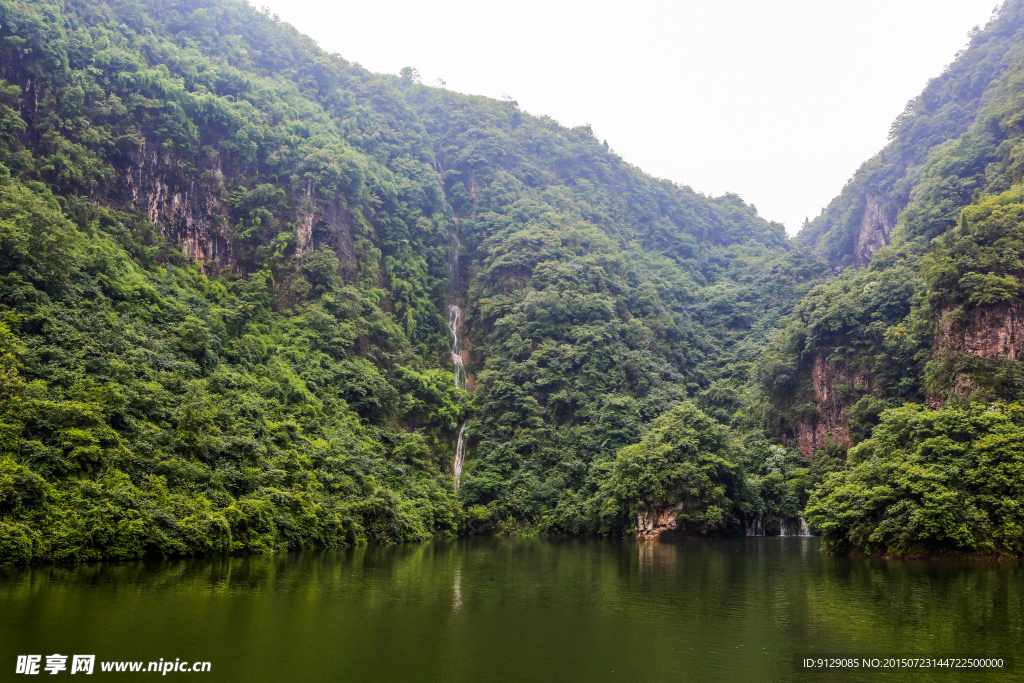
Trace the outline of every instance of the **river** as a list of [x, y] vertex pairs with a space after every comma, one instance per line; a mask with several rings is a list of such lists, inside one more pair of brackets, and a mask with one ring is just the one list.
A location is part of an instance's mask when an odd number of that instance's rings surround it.
[[[1012, 656], [1024, 640], [1024, 567], [1017, 563], [893, 561], [828, 557], [820, 552], [818, 539], [793, 537], [642, 543], [591, 540], [479, 539], [265, 556], [116, 563], [0, 570], [0, 666], [12, 670], [19, 654], [95, 654], [98, 660], [209, 660], [212, 670], [202, 674], [169, 673], [165, 680], [236, 681], [598, 681], [974, 680], [971, 674], [953, 671], [920, 675], [852, 672], [796, 673], [794, 655]], [[108, 674], [99, 679], [154, 680], [154, 675]], [[986, 674], [981, 680], [1014, 680], [1015, 673]]]

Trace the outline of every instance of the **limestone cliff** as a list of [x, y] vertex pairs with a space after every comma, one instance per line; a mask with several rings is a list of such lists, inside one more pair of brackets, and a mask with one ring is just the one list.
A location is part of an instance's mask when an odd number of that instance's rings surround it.
[[874, 382], [871, 374], [861, 367], [851, 367], [828, 359], [824, 353], [818, 353], [814, 358], [811, 374], [811, 387], [805, 397], [815, 409], [815, 414], [798, 421], [792, 425], [788, 440], [792, 445], [796, 445], [805, 457], [813, 458], [816, 451], [825, 446], [828, 437], [843, 446], [851, 446], [848, 422], [848, 412], [855, 402], [858, 394], [872, 391]]
[[[972, 357], [998, 363], [1006, 361], [1024, 361], [1024, 299], [1000, 305], [978, 308], [964, 321], [951, 310], [944, 310], [937, 320], [932, 351], [940, 366], [939, 378], [927, 396], [927, 403], [932, 407], [940, 407], [952, 396], [967, 397], [983, 383], [992, 384], [990, 380], [981, 382], [984, 369], [961, 359]], [[812, 381], [801, 397], [814, 407], [814, 414], [795, 421], [788, 429], [787, 440], [809, 458], [825, 445], [828, 437], [844, 447], [852, 445], [849, 426], [849, 412], [861, 395], [874, 392], [874, 378], [867, 369], [829, 360], [824, 352], [815, 355], [810, 373]]]
[[881, 198], [868, 193], [865, 198], [865, 207], [855, 245], [855, 262], [858, 267], [863, 267], [869, 264], [872, 256], [875, 252], [889, 244], [891, 234], [895, 221], [895, 216], [893, 211], [884, 207]]
[[936, 355], [941, 356], [957, 352], [970, 354], [981, 358], [994, 359], [1002, 357], [1019, 360], [1024, 359], [1024, 301], [1018, 300], [1004, 305], [977, 308], [966, 323], [956, 321], [949, 311], [940, 316], [936, 326], [935, 343]]
[[676, 530], [676, 517], [683, 508], [683, 504], [671, 505], [667, 504], [655, 505], [650, 510], [638, 513], [637, 518], [637, 538], [643, 540], [657, 540], [662, 534]]
[[[927, 400], [932, 407], [940, 407], [952, 396], [966, 397], [983, 385], [998, 386], [1000, 379], [993, 376], [992, 368], [1008, 361], [1024, 362], [1024, 301], [1017, 300], [999, 305], [978, 308], [965, 320], [957, 316], [955, 311], [945, 310], [938, 318], [935, 331], [934, 356], [939, 362], [939, 380], [933, 384]], [[972, 357], [995, 363], [987, 369], [974, 363], [964, 363], [963, 359]]]
[[223, 200], [224, 192], [224, 177], [218, 161], [213, 163], [206, 173], [181, 173], [171, 154], [161, 149], [160, 142], [143, 137], [138, 145], [116, 169], [122, 182], [114, 183], [104, 199], [113, 199], [124, 208], [142, 211], [150, 222], [157, 226], [163, 234], [179, 245], [185, 255], [194, 260], [225, 266], [232, 265], [228, 212]]
[[[226, 181], [231, 173], [223, 168], [219, 154], [208, 162], [205, 170], [184, 169], [184, 165], [151, 137], [143, 137], [136, 148], [110, 164], [118, 180], [98, 189], [94, 198], [128, 211], [139, 211], [191, 259], [217, 268], [226, 267], [243, 272], [250, 265], [241, 261], [232, 237], [230, 207], [227, 201]], [[330, 244], [339, 258], [342, 277], [352, 278], [356, 268], [352, 232], [352, 214], [340, 200], [322, 201], [311, 182], [304, 193], [288, 202], [291, 213], [284, 222], [295, 225], [295, 249], [301, 257], [323, 245]]]

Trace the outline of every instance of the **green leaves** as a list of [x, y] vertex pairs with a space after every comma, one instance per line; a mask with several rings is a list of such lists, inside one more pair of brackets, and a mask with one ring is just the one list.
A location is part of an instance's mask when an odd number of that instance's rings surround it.
[[833, 550], [855, 549], [867, 553], [892, 554], [992, 554], [1018, 556], [1024, 551], [1024, 541], [1018, 532], [1024, 520], [1019, 503], [1024, 493], [1024, 405], [976, 404], [969, 407], [929, 410], [913, 404], [885, 412], [872, 437], [850, 451], [848, 470], [832, 474], [812, 496], [805, 512], [811, 525]]
[[960, 226], [937, 241], [932, 251], [925, 257], [922, 267], [929, 284], [929, 301], [936, 318], [954, 307], [962, 307], [964, 315], [970, 315], [976, 308], [995, 305], [1016, 299], [1021, 294], [1024, 265], [1024, 204], [1019, 203], [1020, 191], [1014, 190], [995, 196], [989, 196], [962, 211]]
[[75, 227], [63, 216], [57, 203], [49, 193], [34, 192], [17, 181], [0, 179], [0, 279], [0, 298], [6, 298], [8, 302], [29, 297], [32, 290], [39, 290], [48, 294], [57, 294], [66, 283], [69, 270], [73, 270], [81, 244]]
[[[265, 270], [247, 278], [210, 280], [199, 268], [137, 263], [114, 241], [121, 233], [76, 229], [42, 190], [9, 179], [0, 190], [0, 225], [6, 225], [3, 314], [0, 337], [0, 562], [25, 562], [42, 558], [63, 561], [334, 546], [367, 540], [398, 541], [453, 534], [462, 520], [444, 466], [462, 409], [462, 398], [446, 368], [424, 368], [410, 353], [398, 325], [381, 308], [381, 290], [365, 292], [340, 281], [332, 252], [319, 253], [307, 271], [319, 299], [288, 316], [276, 308], [273, 276]], [[398, 386], [409, 400], [400, 403]]]
[[683, 403], [655, 420], [639, 443], [624, 448], [618, 453], [608, 477], [601, 485], [601, 495], [605, 500], [601, 513], [607, 525], [624, 513], [631, 522], [639, 514], [659, 513], [673, 509], [679, 531], [704, 534], [730, 532], [740, 523], [739, 499], [742, 477], [739, 462], [739, 449], [725, 429], [691, 404]]

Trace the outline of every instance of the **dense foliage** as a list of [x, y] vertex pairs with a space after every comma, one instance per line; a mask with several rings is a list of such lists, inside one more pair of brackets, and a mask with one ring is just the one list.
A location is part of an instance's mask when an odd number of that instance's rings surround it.
[[831, 475], [813, 495], [807, 508], [808, 518], [832, 549], [898, 554], [928, 554], [947, 553], [1021, 556], [1024, 549], [1024, 408], [1021, 404], [974, 404], [970, 407], [932, 410], [910, 405], [885, 412], [872, 437], [849, 451], [849, 469]]
[[[1024, 311], [1023, 80], [1024, 2], [1012, 0], [894, 124], [891, 142], [794, 241], [735, 195], [708, 197], [633, 169], [583, 126], [569, 129], [500, 101], [423, 86], [413, 68], [383, 77], [321, 50], [293, 28], [236, 0], [0, 0], [0, 563], [250, 551], [401, 541], [468, 532], [631, 533], [642, 515], [669, 509], [687, 533], [778, 532], [797, 523], [804, 510], [834, 548], [881, 552], [1020, 553], [1012, 541], [1015, 449], [991, 444], [1016, 437], [1024, 374], [1018, 354], [985, 342], [985, 330]], [[468, 392], [454, 380], [448, 311], [459, 305]], [[460, 433], [469, 449], [457, 491], [450, 468]], [[935, 484], [935, 498], [917, 485], [921, 476]], [[923, 522], [937, 504], [942, 523]]]
[[[816, 287], [797, 305], [792, 321], [757, 361], [763, 422], [774, 435], [792, 439], [830, 428], [835, 438], [815, 459], [831, 451], [838, 459], [851, 446], [846, 473], [836, 474], [815, 494], [806, 512], [833, 547], [883, 553], [934, 552], [1020, 554], [1010, 537], [1020, 533], [1011, 518], [998, 515], [973, 497], [990, 494], [973, 489], [960, 477], [968, 466], [993, 476], [1006, 468], [996, 463], [991, 472], [972, 450], [988, 440], [988, 428], [976, 420], [995, 420], [988, 406], [1005, 401], [1009, 416], [1024, 397], [1024, 367], [1017, 330], [1024, 300], [1022, 180], [1019, 159], [1024, 140], [1020, 119], [1024, 98], [1019, 56], [1024, 45], [1024, 3], [1008, 2], [985, 30], [973, 33], [969, 47], [895, 122], [890, 145], [863, 168], [828, 209], [802, 232], [799, 241], [811, 245], [840, 269], [864, 259], [863, 246], [887, 219], [891, 224], [891, 244], [873, 253], [865, 269], [844, 271], [832, 282]], [[916, 520], [929, 516], [932, 504], [912, 480], [920, 464], [933, 480], [943, 467], [943, 523], [923, 529]], [[934, 436], [898, 430], [900, 420], [937, 430]], [[976, 421], [954, 434], [942, 421]], [[941, 439], [954, 439], [958, 451], [943, 450]]]
[[[265, 277], [237, 280], [205, 277], [196, 265], [141, 267], [99, 227], [101, 219], [116, 220], [109, 212], [91, 216], [84, 232], [62, 215], [58, 203], [47, 193], [8, 179], [0, 182], [0, 243], [3, 247], [0, 300], [9, 307], [0, 328], [4, 388], [0, 402], [0, 507], [4, 560], [44, 558], [59, 560], [340, 545], [364, 539], [401, 540], [457, 531], [461, 514], [446, 479], [432, 466], [437, 440], [455, 427], [460, 399], [447, 371], [396, 365], [387, 380], [373, 364], [353, 353], [355, 339], [385, 339], [384, 352], [402, 337], [395, 325], [335, 277], [321, 297], [286, 316], [273, 314]], [[412, 433], [387, 427], [389, 415], [423, 425]]]
[[423, 112], [425, 128], [438, 143], [438, 160], [461, 240], [460, 299], [464, 300], [474, 388], [469, 436], [473, 455], [464, 471], [462, 493], [471, 530], [489, 531], [530, 527], [579, 533], [604, 528], [593, 517], [603, 472], [619, 448], [639, 440], [650, 421], [687, 397], [696, 398], [709, 413], [728, 424], [739, 409], [754, 357], [802, 293], [828, 274], [826, 265], [788, 243], [781, 226], [764, 221], [732, 194], [710, 200], [671, 183], [650, 180], [624, 164], [584, 127], [564, 130], [549, 119], [526, 116], [514, 103], [459, 96], [407, 82], [401, 85], [410, 102]]
[[743, 512], [739, 507], [743, 492], [739, 448], [724, 428], [691, 404], [684, 403], [654, 421], [640, 442], [623, 448], [613, 463], [609, 477], [603, 486], [603, 516], [613, 519], [624, 508], [631, 519], [639, 514], [658, 514], [671, 508], [680, 532], [699, 534], [720, 533], [735, 529], [742, 522]]
[[925, 259], [924, 270], [928, 278], [931, 307], [945, 315], [955, 308], [955, 317], [966, 318], [980, 308], [1017, 300], [1024, 289], [1024, 219], [1023, 188], [1018, 187], [1000, 195], [986, 197], [977, 204], [965, 208], [961, 214], [959, 227], [945, 234]]
[[[812, 291], [797, 307], [793, 322], [759, 361], [759, 383], [769, 400], [772, 426], [779, 433], [800, 420], [816, 418], [810, 368], [823, 357], [868, 379], [859, 387], [839, 382], [836, 389], [850, 403], [851, 432], [856, 440], [866, 437], [882, 409], [908, 402], [963, 397], [982, 387], [990, 397], [1013, 401], [1021, 395], [1020, 363], [1009, 358], [987, 358], [951, 347], [949, 338], [936, 338], [936, 330], [959, 335], [974, 317], [1021, 301], [1022, 256], [1020, 226], [1021, 175], [1017, 158], [1024, 142], [1019, 122], [1024, 99], [1024, 85], [1013, 57], [1021, 51], [1024, 4], [1011, 1], [984, 31], [973, 33], [969, 48], [913, 103], [893, 127], [893, 140], [879, 158], [900, 159], [907, 176], [897, 184], [905, 198], [893, 204], [894, 227], [891, 245], [875, 253], [868, 268], [844, 271], [835, 281]], [[822, 233], [835, 207], [831, 207], [798, 238], [804, 242], [841, 239], [838, 226]], [[875, 182], [878, 169], [868, 163], [835, 202], [852, 201], [859, 184]], [[836, 253], [854, 258], [853, 232], [862, 226], [859, 217], [845, 228], [845, 246], [826, 254], [836, 263]], [[869, 201], [882, 202], [879, 189]]]
[[[740, 414], [754, 356], [806, 290], [827, 274], [825, 264], [790, 244], [783, 231], [732, 194], [713, 199], [641, 174], [596, 140], [588, 127], [569, 129], [501, 102], [421, 86], [413, 68], [385, 78], [322, 51], [290, 27], [235, 0], [57, 1], [2, 0], [0, 7], [0, 341], [4, 390], [0, 407], [0, 562], [247, 551], [409, 540], [470, 530], [629, 531], [634, 521], [620, 509], [613, 525], [596, 513], [616, 451], [640, 440], [650, 422], [688, 397], [724, 423]], [[451, 377], [447, 307], [462, 305], [472, 393], [461, 391]], [[449, 474], [456, 435], [466, 420], [470, 454], [458, 493]]]

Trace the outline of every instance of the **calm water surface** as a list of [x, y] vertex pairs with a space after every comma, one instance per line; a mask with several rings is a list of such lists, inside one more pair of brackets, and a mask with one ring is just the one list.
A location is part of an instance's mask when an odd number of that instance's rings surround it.
[[[1024, 678], [1024, 657], [1014, 673], [978, 675], [961, 672], [931, 674], [796, 673], [794, 654], [1016, 655], [1024, 643], [1024, 567], [1018, 563], [904, 562], [826, 557], [815, 538], [754, 538], [731, 540], [641, 544], [574, 540], [486, 539], [288, 555], [44, 568], [0, 571], [0, 680], [32, 679], [13, 674], [17, 654], [96, 654], [99, 660], [209, 660], [213, 670], [207, 674], [169, 673], [166, 680], [237, 681], [677, 681], [1016, 680]], [[154, 680], [156, 675], [97, 673], [98, 680]]]

